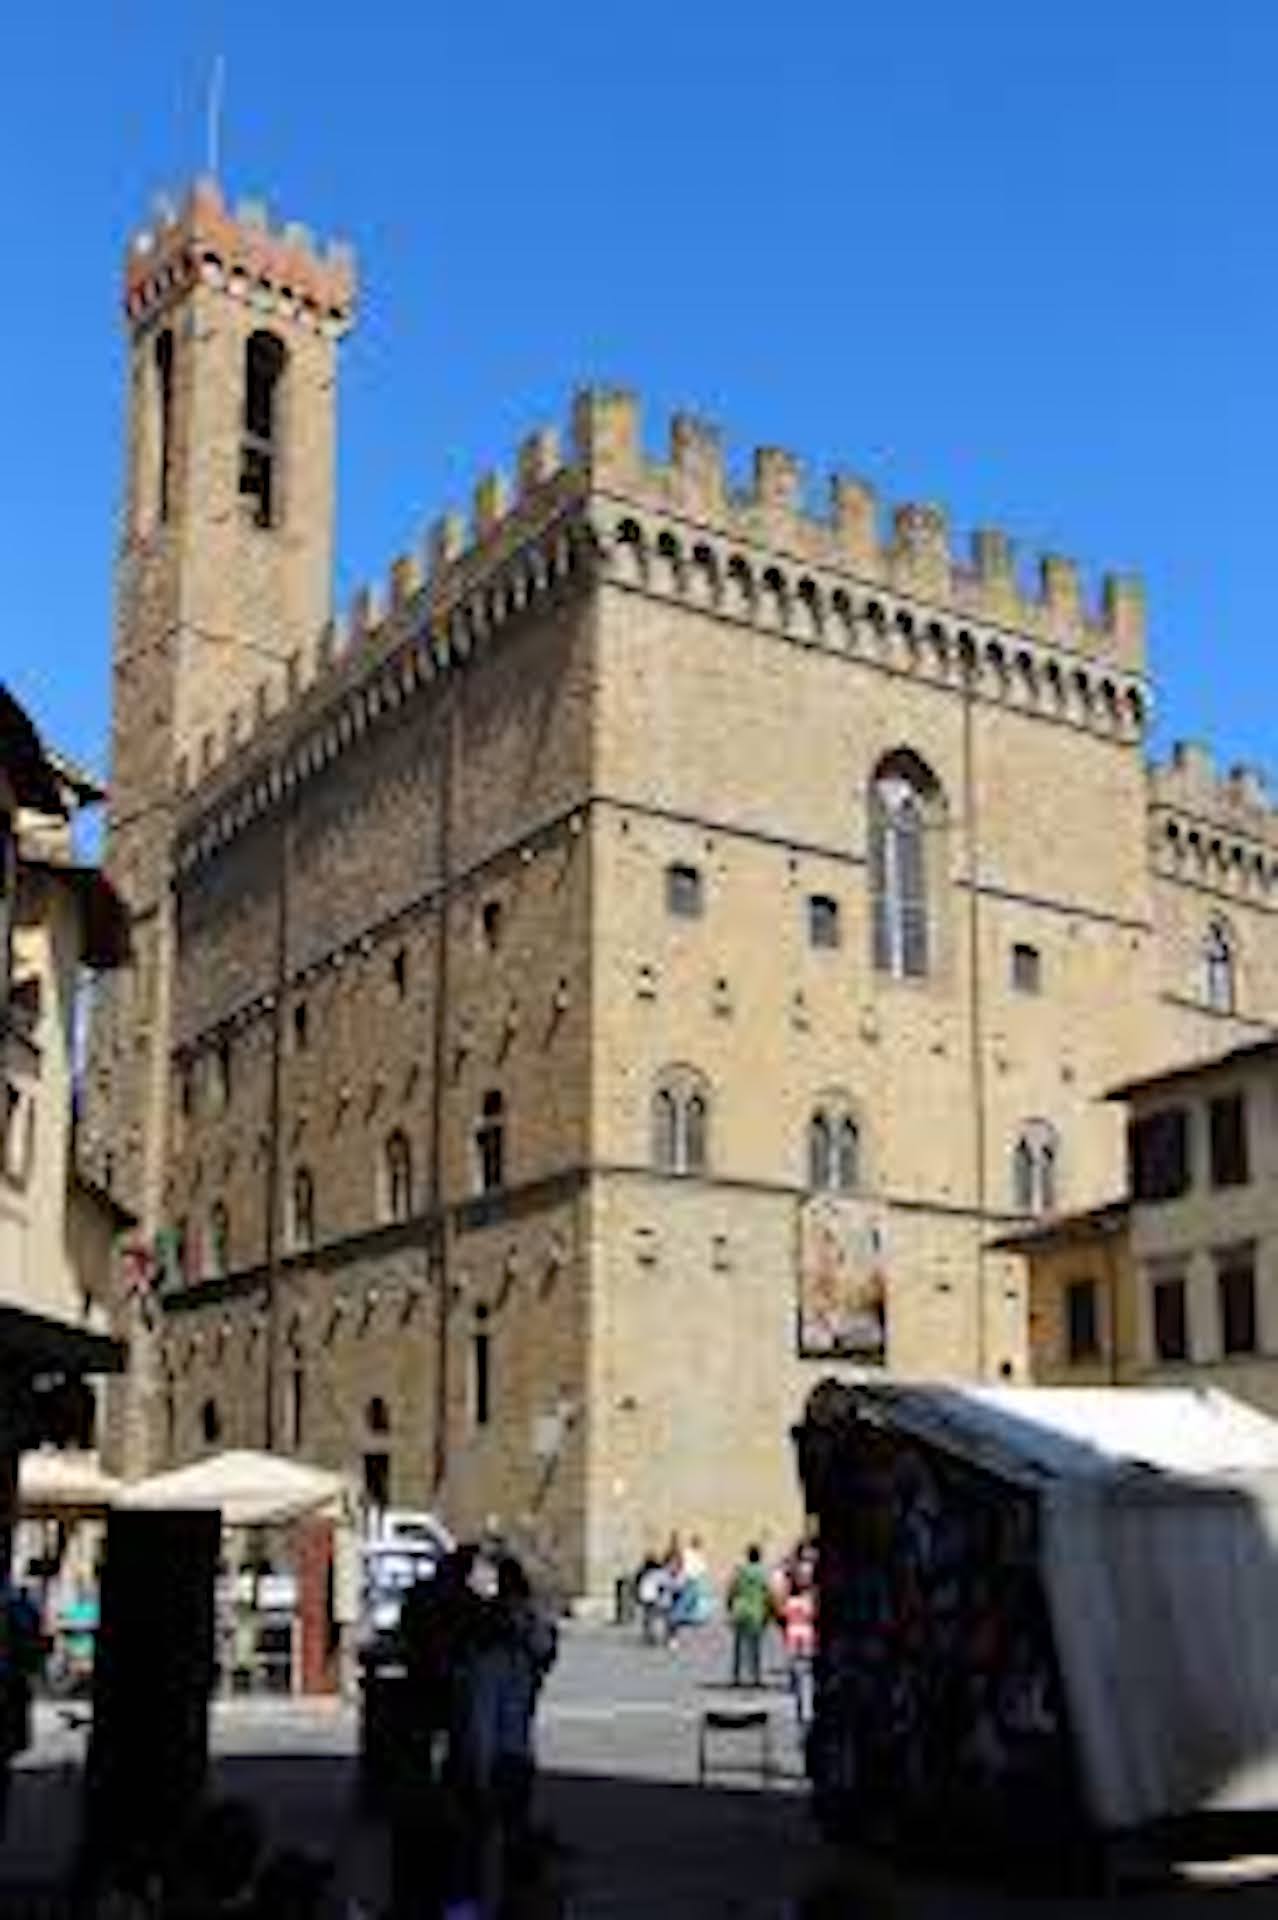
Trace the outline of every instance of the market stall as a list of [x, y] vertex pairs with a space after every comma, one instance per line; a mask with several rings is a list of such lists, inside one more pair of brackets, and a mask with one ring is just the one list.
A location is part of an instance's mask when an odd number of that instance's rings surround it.
[[325, 1692], [337, 1690], [338, 1663], [333, 1601], [334, 1533], [353, 1524], [353, 1493], [344, 1476], [281, 1455], [230, 1449], [124, 1487], [118, 1505], [134, 1511], [219, 1512], [223, 1531], [223, 1572], [217, 1598], [218, 1669], [224, 1686], [243, 1690]]
[[1278, 1425], [1222, 1393], [1184, 1389], [1028, 1389], [827, 1382], [814, 1392], [795, 1440], [808, 1507], [819, 1519], [821, 1548], [817, 1712], [809, 1762], [820, 1813], [830, 1831], [1028, 1847], [1219, 1809], [1278, 1807]]

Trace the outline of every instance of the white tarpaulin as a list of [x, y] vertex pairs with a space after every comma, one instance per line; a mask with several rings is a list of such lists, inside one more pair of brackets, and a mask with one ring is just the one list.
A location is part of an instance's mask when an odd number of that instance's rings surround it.
[[274, 1454], [244, 1450], [229, 1450], [125, 1486], [117, 1504], [127, 1508], [186, 1510], [219, 1510], [227, 1527], [283, 1523], [313, 1512], [329, 1512], [339, 1518], [348, 1495], [348, 1483], [341, 1475]]
[[60, 1518], [103, 1514], [117, 1501], [123, 1483], [102, 1471], [96, 1452], [42, 1449], [22, 1455], [19, 1466], [18, 1507], [21, 1515], [31, 1518]]
[[852, 1390], [869, 1412], [1041, 1496], [1043, 1578], [1072, 1727], [1091, 1811], [1099, 1824], [1113, 1829], [1210, 1807], [1278, 1807], [1278, 1424], [1219, 1391], [1186, 1389], [936, 1388], [882, 1383]]

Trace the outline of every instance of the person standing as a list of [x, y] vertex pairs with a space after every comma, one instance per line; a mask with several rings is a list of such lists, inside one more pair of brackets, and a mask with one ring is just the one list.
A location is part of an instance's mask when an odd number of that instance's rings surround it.
[[789, 1682], [795, 1701], [800, 1731], [806, 1731], [812, 1721], [814, 1670], [816, 1643], [816, 1593], [810, 1560], [800, 1556], [794, 1563], [787, 1593], [782, 1605], [782, 1627]]
[[8, 1574], [0, 1577], [0, 1840], [4, 1837], [7, 1825], [13, 1759], [30, 1745], [32, 1684], [40, 1663], [42, 1648], [38, 1612]]
[[635, 1581], [635, 1594], [639, 1609], [642, 1641], [646, 1645], [659, 1645], [667, 1627], [668, 1576], [665, 1565], [655, 1551], [649, 1551], [640, 1567]]
[[727, 1611], [733, 1634], [732, 1683], [734, 1687], [747, 1686], [757, 1688], [762, 1684], [761, 1663], [762, 1643], [771, 1605], [769, 1582], [759, 1546], [752, 1543], [747, 1549], [745, 1558], [733, 1574], [727, 1597]]
[[664, 1558], [665, 1580], [664, 1604], [665, 1636], [667, 1646], [673, 1650], [677, 1645], [678, 1633], [682, 1620], [686, 1579], [684, 1564], [684, 1552], [679, 1533], [671, 1534]]

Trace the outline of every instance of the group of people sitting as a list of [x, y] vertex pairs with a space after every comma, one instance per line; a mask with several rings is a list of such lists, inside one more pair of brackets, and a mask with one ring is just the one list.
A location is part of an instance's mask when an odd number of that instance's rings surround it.
[[700, 1536], [693, 1535], [685, 1548], [676, 1532], [661, 1555], [652, 1550], [645, 1554], [633, 1582], [644, 1644], [676, 1647], [681, 1631], [704, 1624], [712, 1617], [714, 1606], [713, 1588]]

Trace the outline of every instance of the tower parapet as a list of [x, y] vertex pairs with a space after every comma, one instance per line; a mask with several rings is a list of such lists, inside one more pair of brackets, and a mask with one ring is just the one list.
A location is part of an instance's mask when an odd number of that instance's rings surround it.
[[198, 279], [213, 284], [254, 303], [282, 309], [294, 318], [308, 318], [324, 331], [340, 333], [351, 324], [357, 295], [354, 252], [339, 241], [318, 249], [308, 229], [297, 222], [274, 228], [262, 202], [243, 202], [232, 211], [225, 205], [218, 182], [207, 178], [195, 182], [180, 210], [167, 209], [154, 225], [137, 231], [129, 242], [124, 273], [124, 304], [129, 319], [135, 326], [167, 306]]

